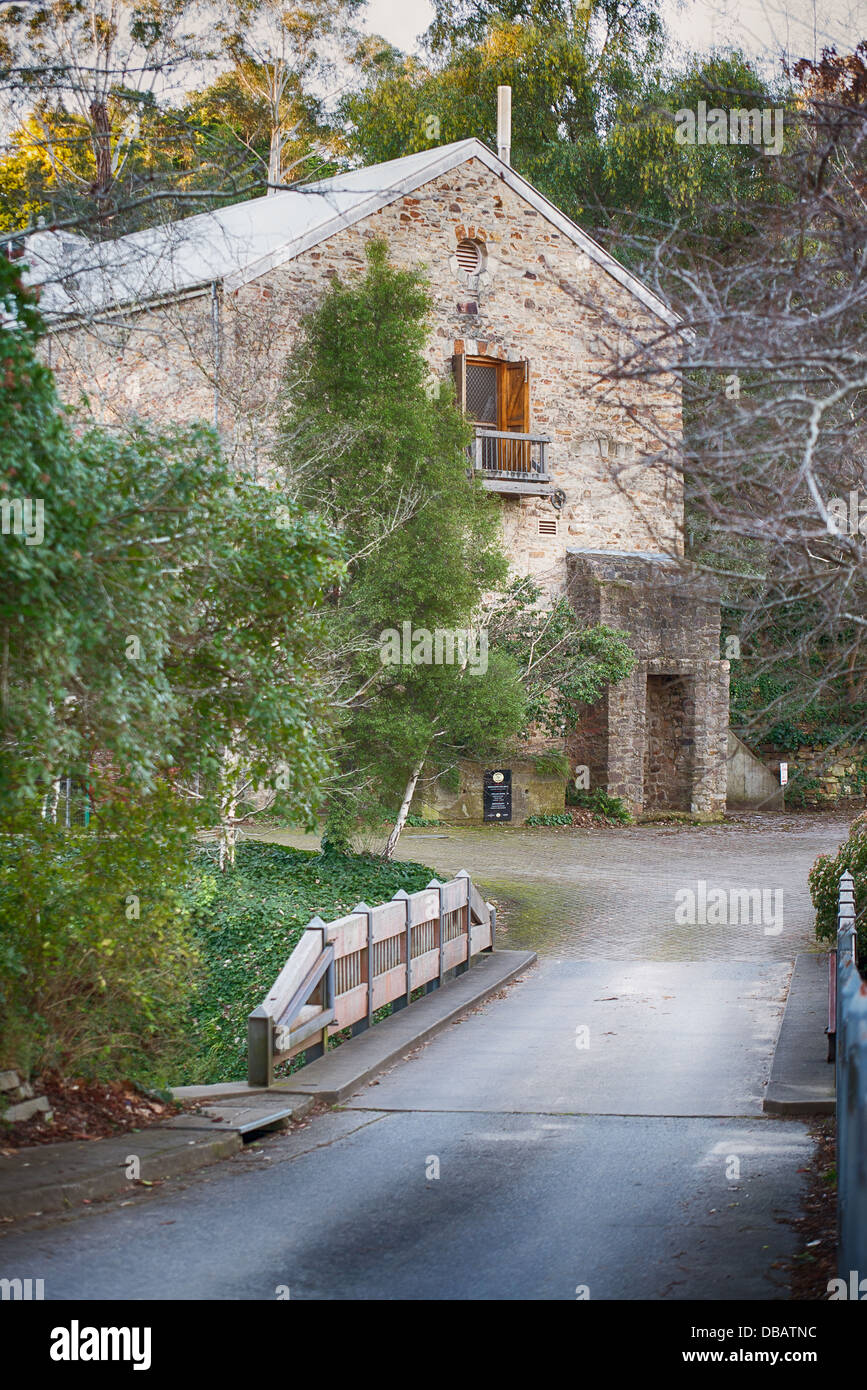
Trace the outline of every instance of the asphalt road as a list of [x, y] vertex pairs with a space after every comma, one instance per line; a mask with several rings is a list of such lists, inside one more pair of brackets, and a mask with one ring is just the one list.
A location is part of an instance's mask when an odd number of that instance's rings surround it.
[[[340, 1110], [319, 1114], [293, 1133], [272, 1137], [199, 1175], [45, 1228], [6, 1233], [0, 1241], [0, 1274], [44, 1279], [48, 1299], [419, 1299], [502, 1300], [786, 1298], [785, 1261], [798, 1249], [790, 1220], [797, 1215], [811, 1143], [805, 1124], [762, 1116], [761, 1105], [790, 968], [777, 936], [756, 928], [716, 934], [689, 958], [637, 948], [676, 884], [714, 877], [708, 854], [731, 883], [751, 885], [764, 862], [764, 882], [783, 882], [793, 905], [787, 923], [789, 948], [808, 942], [802, 884], [818, 847], [834, 848], [836, 827], [819, 826], [786, 839], [774, 831], [762, 857], [760, 830], [672, 836], [656, 879], [629, 885], [634, 959], [623, 959], [621, 937], [608, 959], [607, 919], [580, 918], [580, 952], [556, 954], [557, 943], [570, 940], [561, 914], [550, 954], [515, 984], [358, 1093]], [[660, 846], [637, 827], [629, 842], [639, 860], [652, 861]], [[575, 841], [537, 842], [568, 868], [576, 855]], [[545, 885], [534, 860], [509, 868], [512, 881]], [[548, 882], [563, 889], [554, 864]], [[470, 840], [457, 847], [466, 863]]]
[[7, 1235], [0, 1246], [2, 1272], [45, 1279], [47, 1298], [191, 1299], [318, 1299], [572, 1300], [585, 1288], [591, 1299], [785, 1298], [785, 1274], [778, 1266], [796, 1248], [793, 1230], [781, 1219], [795, 1214], [810, 1142], [804, 1125], [761, 1116], [761, 1086], [770, 1058], [787, 968], [749, 963], [624, 966], [620, 963], [544, 962], [511, 988], [362, 1090], [344, 1109], [316, 1116], [302, 1130], [270, 1139], [188, 1182], [53, 1228]]

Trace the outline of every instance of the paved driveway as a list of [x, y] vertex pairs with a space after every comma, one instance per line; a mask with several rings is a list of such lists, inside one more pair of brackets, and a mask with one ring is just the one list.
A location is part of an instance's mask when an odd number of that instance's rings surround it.
[[[498, 946], [534, 949], [559, 958], [674, 961], [729, 960], [790, 961], [798, 951], [815, 946], [807, 873], [819, 853], [834, 852], [847, 833], [849, 817], [773, 812], [708, 826], [646, 825], [579, 830], [501, 827], [406, 831], [398, 844], [398, 858], [428, 862], [445, 878], [464, 867], [499, 908]], [[709, 909], [704, 915], [728, 920], [685, 923], [676, 918], [686, 916], [692, 892], [698, 917], [703, 882], [706, 902], [712, 890], [723, 890], [726, 911]], [[759, 889], [771, 911], [762, 921], [731, 921], [745, 891], [754, 895]], [[315, 837], [260, 830], [250, 833], [300, 846], [317, 847]]]

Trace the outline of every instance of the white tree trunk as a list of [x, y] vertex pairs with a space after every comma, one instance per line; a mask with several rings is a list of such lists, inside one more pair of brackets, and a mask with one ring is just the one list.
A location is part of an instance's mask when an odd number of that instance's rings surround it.
[[219, 867], [221, 872], [226, 870], [227, 866], [234, 867], [236, 846], [236, 816], [238, 807], [239, 761], [236, 753], [227, 747], [224, 751], [224, 784], [220, 800], [219, 855]]
[[53, 791], [52, 795], [47, 794], [43, 800], [42, 815], [43, 819], [48, 819], [56, 825], [61, 786], [61, 779], [56, 779], [52, 785]]
[[416, 785], [422, 770], [427, 750], [425, 752], [414, 768], [407, 783], [402, 802], [395, 825], [389, 835], [384, 852], [385, 859], [390, 860], [393, 856], [394, 851], [405, 824]]
[[269, 196], [277, 193], [282, 182], [282, 165], [283, 131], [280, 125], [273, 126], [270, 139], [267, 195]]
[[234, 867], [236, 847], [236, 827], [234, 815], [235, 805], [234, 801], [230, 803], [225, 803], [221, 809], [221, 819], [219, 831], [219, 868], [222, 873], [229, 866]]

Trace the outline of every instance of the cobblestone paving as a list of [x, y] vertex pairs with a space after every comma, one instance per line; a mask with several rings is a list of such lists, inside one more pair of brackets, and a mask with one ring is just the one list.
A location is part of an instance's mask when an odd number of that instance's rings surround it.
[[[572, 959], [659, 960], [787, 960], [815, 944], [807, 875], [818, 854], [834, 852], [847, 833], [850, 816], [789, 812], [750, 815], [709, 826], [660, 824], [576, 829], [483, 827], [406, 831], [398, 846], [398, 857], [432, 864], [443, 878], [464, 867], [498, 908], [498, 946], [535, 949], [542, 955]], [[705, 923], [679, 924], [676, 915], [684, 889], [695, 893], [697, 918], [701, 883], [725, 893], [725, 906]], [[730, 894], [761, 889], [768, 912], [759, 920]], [[315, 838], [258, 829], [254, 834], [292, 844], [316, 846]]]

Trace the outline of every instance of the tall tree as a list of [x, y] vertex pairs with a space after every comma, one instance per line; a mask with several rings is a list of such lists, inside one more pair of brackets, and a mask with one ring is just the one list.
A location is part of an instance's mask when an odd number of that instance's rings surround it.
[[189, 0], [47, 0], [35, 9], [28, 4], [11, 4], [0, 10], [0, 65], [11, 110], [29, 116], [30, 126], [40, 132], [42, 155], [50, 166], [56, 187], [64, 190], [80, 215], [92, 212], [97, 226], [106, 227], [117, 207], [117, 191], [139, 145], [143, 121], [157, 102], [202, 53], [202, 39], [196, 32], [196, 10]]
[[[683, 316], [680, 326], [650, 342], [631, 339], [609, 383], [613, 401], [621, 397], [617, 382], [647, 385], [668, 377], [676, 357], [684, 374], [685, 438], [658, 420], [658, 452], [648, 467], [679, 471], [684, 483], [691, 557], [723, 581], [727, 620], [723, 652], [733, 663], [734, 714], [744, 735], [792, 752], [799, 742], [862, 741], [867, 720], [867, 551], [867, 451], [865, 447], [867, 288], [863, 251], [867, 232], [867, 45], [846, 56], [831, 54], [792, 69], [802, 85], [785, 109], [785, 144], [779, 156], [753, 155], [762, 166], [755, 185], [772, 184], [767, 198], [738, 182], [704, 216], [731, 214], [753, 230], [732, 246], [697, 236], [690, 224], [669, 226], [664, 254], [646, 255], [645, 274]], [[742, 151], [723, 145], [717, 154], [736, 160]]]
[[281, 763], [287, 770], [281, 783], [301, 815], [310, 814], [325, 767], [324, 731], [329, 717], [313, 686], [310, 650], [318, 635], [320, 598], [341, 574], [333, 536], [321, 522], [300, 512], [292, 499], [233, 472], [222, 462], [212, 432], [198, 427], [157, 432], [136, 425], [123, 434], [74, 427], [37, 352], [41, 324], [20, 283], [17, 267], [0, 257], [0, 357], [5, 375], [0, 420], [0, 498], [4, 536], [0, 560], [0, 817], [24, 820], [61, 774], [92, 781], [95, 754], [108, 759], [130, 794], [149, 792], [160, 778], [198, 780], [214, 811], [224, 804], [243, 767], [245, 778], [273, 782]]
[[[441, 4], [429, 35], [430, 50], [426, 58], [404, 57], [389, 47], [367, 41], [357, 52], [358, 83], [342, 104], [349, 150], [364, 162], [393, 158], [414, 150], [475, 136], [496, 149], [496, 86], [507, 83], [513, 90], [512, 164], [588, 231], [600, 236], [627, 261], [638, 260], [638, 232], [655, 245], [674, 221], [687, 218], [696, 236], [732, 238], [749, 233], [748, 204], [771, 196], [773, 185], [748, 145], [734, 152], [709, 145], [685, 147], [675, 141], [675, 112], [702, 99], [709, 105], [761, 107], [780, 98], [741, 55], [689, 60], [678, 70], [666, 58], [659, 15], [653, 3], [573, 6], [552, 0], [539, 4], [501, 0], [487, 5]], [[714, 208], [713, 221], [705, 225], [705, 208]], [[737, 219], [723, 199], [740, 208]]]

